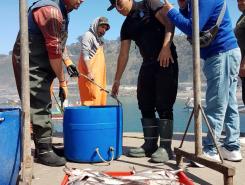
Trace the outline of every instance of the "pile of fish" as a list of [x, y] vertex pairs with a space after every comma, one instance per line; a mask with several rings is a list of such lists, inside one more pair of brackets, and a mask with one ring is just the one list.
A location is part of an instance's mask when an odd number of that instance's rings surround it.
[[68, 183], [67, 181], [66, 185], [180, 185], [180, 183], [177, 175], [176, 174], [180, 171], [173, 171], [161, 169], [162, 170], [150, 170], [138, 171], [140, 172], [133, 171], [133, 174], [128, 176], [116, 176], [118, 177], [108, 175], [105, 173], [90, 169], [72, 169], [66, 168], [64, 169], [65, 173], [69, 176]]

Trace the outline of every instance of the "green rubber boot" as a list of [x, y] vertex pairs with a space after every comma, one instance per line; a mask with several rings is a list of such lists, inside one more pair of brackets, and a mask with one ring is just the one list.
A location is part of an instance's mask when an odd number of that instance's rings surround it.
[[156, 119], [144, 118], [141, 119], [143, 129], [144, 137], [145, 142], [144, 143], [141, 147], [137, 148], [130, 149], [128, 155], [131, 157], [150, 157], [157, 149], [158, 148], [157, 143], [159, 134], [158, 133], [158, 127], [156, 123]]
[[37, 151], [37, 155], [38, 161], [42, 164], [49, 166], [57, 167], [60, 166], [64, 166], [66, 163], [66, 161], [64, 157], [61, 157], [56, 154], [53, 150], [51, 140], [51, 138], [44, 138], [40, 140], [39, 140], [36, 145]]
[[66, 159], [63, 157], [58, 156], [54, 151], [52, 145], [52, 130], [49, 128], [44, 128], [39, 126], [35, 126], [33, 127], [34, 131], [34, 141], [36, 149], [36, 151], [35, 149], [37, 159], [39, 163], [49, 166], [57, 167], [58, 166], [64, 166], [66, 163]]
[[173, 133], [173, 120], [163, 119], [158, 119], [158, 126], [160, 137], [160, 143], [159, 147], [156, 151], [156, 152], [152, 154], [151, 158], [151, 162], [160, 163], [168, 161], [168, 160], [173, 158], [173, 154], [171, 148], [172, 139]]

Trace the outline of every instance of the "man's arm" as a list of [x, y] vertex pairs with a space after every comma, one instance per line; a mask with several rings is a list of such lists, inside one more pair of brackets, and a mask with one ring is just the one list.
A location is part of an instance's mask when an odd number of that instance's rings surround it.
[[67, 69], [67, 71], [70, 77], [78, 77], [79, 75], [79, 73], [75, 64], [74, 65], [69, 55], [67, 47], [65, 45], [65, 48], [63, 52], [62, 57], [64, 63]]
[[34, 20], [40, 29], [42, 33], [45, 40], [45, 43], [48, 53], [51, 66], [59, 81], [65, 81], [65, 78], [62, 65], [62, 52], [60, 42], [61, 44], [60, 31], [61, 33], [62, 21], [63, 19], [61, 14], [59, 10], [56, 8], [52, 6], [46, 6], [44, 7], [38, 8], [37, 10], [33, 11], [33, 14]]
[[112, 87], [112, 94], [114, 95], [118, 95], [120, 83], [121, 78], [124, 71], [126, 67], [128, 60], [129, 56], [129, 52], [131, 43], [131, 40], [123, 40], [122, 42], [121, 40], [120, 52], [118, 58], [117, 64], [117, 68], [114, 80], [114, 83]]
[[92, 35], [87, 32], [82, 36], [81, 41], [81, 54], [82, 54], [85, 65], [85, 72], [88, 77], [93, 80], [94, 79], [94, 75], [93, 75], [89, 66], [90, 60], [89, 52], [91, 51], [93, 43]]
[[[184, 15], [176, 9], [173, 6], [168, 0], [164, 0], [164, 5], [162, 9], [163, 14], [166, 15], [167, 13], [167, 16], [173, 24], [177, 27], [188, 36], [192, 36], [192, 16], [190, 13], [190, 17], [186, 17], [186, 15]], [[213, 10], [217, 2], [212, 0], [201, 0], [203, 1], [199, 1], [199, 24], [200, 30], [202, 30], [208, 21], [213, 12]]]
[[40, 29], [42, 33], [45, 40], [45, 43], [48, 54], [51, 67], [53, 70], [57, 78], [58, 78], [60, 87], [59, 96], [62, 102], [66, 99], [68, 95], [68, 91], [63, 70], [62, 61], [62, 52], [61, 39], [60, 35], [61, 31], [63, 18], [61, 12], [56, 8], [52, 6], [45, 6], [33, 11], [33, 14], [34, 20]]
[[173, 61], [172, 56], [170, 48], [174, 33], [174, 27], [167, 17], [167, 16], [162, 13], [161, 9], [163, 5], [161, 1], [159, 0], [145, 0], [148, 8], [153, 12], [157, 20], [165, 26], [165, 34], [163, 43], [162, 48], [159, 54], [158, 59], [160, 66], [164, 67], [168, 67], [170, 61], [174, 62]]
[[160, 63], [160, 66], [164, 67], [168, 67], [169, 66], [169, 62], [173, 62], [173, 60], [170, 48], [173, 39], [175, 27], [174, 26], [166, 16], [167, 15], [163, 15], [162, 11], [159, 10], [155, 15], [155, 16], [159, 21], [160, 22], [165, 26], [165, 35], [164, 40], [161, 51], [160, 52], [158, 59]]
[[72, 62], [68, 53], [67, 47], [65, 47], [64, 52], [63, 50], [62, 57], [63, 61], [66, 66], [67, 67], [72, 64], [74, 63]]
[[165, 46], [169, 45], [170, 46], [169, 44], [171, 44], [174, 34], [175, 27], [170, 21], [167, 16], [162, 13], [163, 12], [159, 10], [155, 15], [155, 16], [158, 20], [160, 22], [165, 26], [165, 35], [164, 44]]

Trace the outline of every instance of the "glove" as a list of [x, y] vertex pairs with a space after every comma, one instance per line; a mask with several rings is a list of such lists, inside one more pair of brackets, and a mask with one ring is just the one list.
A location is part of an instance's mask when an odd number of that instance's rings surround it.
[[67, 67], [67, 71], [70, 77], [78, 77], [79, 75], [79, 73], [75, 65], [73, 64], [72, 64]]
[[76, 65], [74, 65], [72, 61], [69, 59], [65, 60], [64, 62], [67, 68], [67, 71], [70, 77], [78, 77], [79, 75], [79, 73], [76, 67]]
[[67, 98], [68, 94], [68, 90], [66, 81], [60, 81], [59, 96], [61, 102], [65, 102], [63, 101]]

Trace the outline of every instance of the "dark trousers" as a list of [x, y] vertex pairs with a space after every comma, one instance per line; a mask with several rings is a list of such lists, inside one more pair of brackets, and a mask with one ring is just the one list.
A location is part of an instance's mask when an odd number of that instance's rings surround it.
[[242, 99], [245, 106], [245, 77], [241, 77], [242, 85]]
[[173, 119], [173, 106], [175, 102], [177, 94], [178, 80], [178, 64], [176, 59], [174, 63], [172, 63], [166, 68], [161, 67], [157, 61], [151, 62], [143, 62], [139, 74], [138, 78], [137, 91], [138, 106], [142, 113], [142, 118], [154, 118], [155, 112], [157, 111], [161, 119]]
[[[55, 77], [55, 75], [50, 65], [48, 54], [46, 49], [45, 44], [39, 44], [44, 42], [43, 37], [39, 38], [35, 38], [35, 39], [30, 36], [29, 39], [30, 43], [29, 64], [30, 90], [30, 111], [31, 121], [33, 125], [33, 134], [36, 139], [44, 138], [52, 136], [51, 111], [52, 101], [51, 103], [50, 87]], [[13, 50], [13, 65], [15, 76], [17, 88], [20, 96], [21, 97], [21, 65], [21, 61], [19, 60], [20, 54], [20, 43], [18, 36]]]

